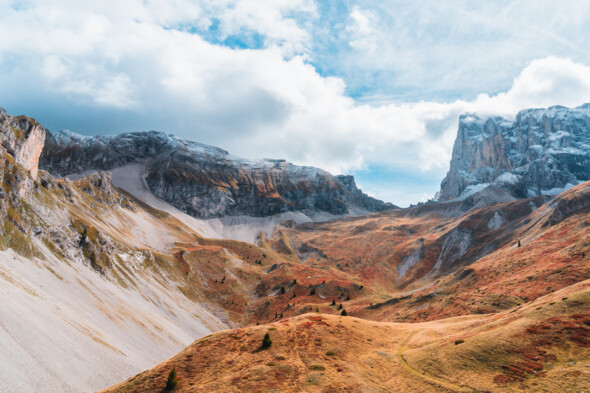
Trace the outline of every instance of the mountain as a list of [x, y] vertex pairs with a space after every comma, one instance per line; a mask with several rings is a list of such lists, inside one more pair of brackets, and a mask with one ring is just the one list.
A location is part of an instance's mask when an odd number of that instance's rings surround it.
[[208, 218], [227, 216], [245, 216], [264, 217], [292, 211], [300, 211], [312, 216], [322, 212], [338, 215], [353, 213], [378, 211], [395, 208], [392, 204], [383, 202], [364, 194], [358, 189], [352, 176], [334, 176], [320, 169], [293, 165], [283, 160], [266, 159], [250, 160], [238, 158], [219, 148], [188, 141], [160, 132], [140, 132], [109, 136], [86, 137], [67, 131], [62, 131], [54, 135], [48, 132], [40, 164], [43, 169], [60, 176], [87, 173], [98, 170], [110, 170], [130, 164], [143, 164], [143, 178], [151, 193], [193, 217]]
[[[581, 183], [556, 196], [544, 195], [478, 206], [465, 199], [360, 215], [337, 216], [327, 213], [306, 221], [298, 210], [270, 217], [231, 216], [203, 219], [189, 215], [153, 194], [142, 178], [151, 159], [110, 153], [82, 156], [74, 143], [71, 154], [62, 156], [64, 168], [76, 167], [75, 176], [56, 177], [36, 165], [46, 131], [34, 119], [0, 113], [0, 294], [2, 302], [0, 309], [0, 386], [11, 393], [95, 391], [128, 379], [112, 391], [162, 391], [171, 365], [179, 371], [179, 391], [347, 391], [403, 390], [410, 391], [579, 391], [588, 353], [588, 280], [590, 268], [590, 182]], [[150, 148], [144, 146], [145, 136], [123, 138], [155, 157], [176, 138], [155, 134]], [[268, 332], [273, 342], [270, 350], [259, 350], [263, 335]], [[93, 157], [92, 169], [82, 169], [82, 157]], [[63, 132], [66, 138], [87, 139]], [[44, 153], [40, 160], [56, 158]]]
[[175, 243], [193, 242], [194, 231], [175, 218], [149, 207], [112, 186], [109, 173], [98, 172], [75, 181], [55, 178], [45, 171], [37, 169], [37, 160], [43, 147], [45, 131], [36, 121], [25, 116], [10, 116], [0, 110], [0, 297], [2, 304], [0, 308], [0, 392], [87, 392], [106, 387], [172, 355], [192, 342], [193, 338], [229, 327], [227, 315], [220, 307], [191, 291], [186, 279], [185, 267], [178, 264], [172, 250]]
[[444, 201], [469, 198], [472, 194], [485, 192], [488, 198], [497, 201], [531, 197], [541, 195], [555, 195], [574, 185], [590, 179], [590, 103], [574, 108], [556, 106], [545, 109], [529, 109], [519, 112], [514, 121], [496, 117], [482, 119], [475, 115], [468, 114], [460, 117], [457, 137], [454, 145], [450, 169], [441, 185], [439, 200]]

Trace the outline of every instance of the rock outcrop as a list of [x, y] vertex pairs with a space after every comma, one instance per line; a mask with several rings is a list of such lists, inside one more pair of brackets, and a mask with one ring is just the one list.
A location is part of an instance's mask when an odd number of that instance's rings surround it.
[[39, 160], [44, 144], [46, 133], [45, 129], [34, 120], [25, 116], [13, 116], [7, 115], [5, 110], [0, 107], [0, 144], [9, 154], [13, 156], [16, 162], [24, 167], [34, 179], [37, 177]]
[[441, 186], [438, 200], [445, 201], [467, 197], [485, 189], [490, 193], [499, 194], [504, 191], [503, 197], [523, 198], [541, 195], [555, 195], [574, 185], [590, 179], [590, 103], [576, 108], [569, 108], [558, 106], [542, 109], [529, 109], [519, 112], [514, 121], [496, 117], [482, 119], [474, 115], [464, 115], [460, 117], [458, 133], [454, 146], [450, 169]]
[[160, 132], [150, 131], [107, 136], [86, 137], [67, 131], [62, 131], [54, 135], [48, 132], [40, 166], [57, 175], [64, 176], [99, 170], [108, 170], [132, 163], [142, 163], [144, 167], [144, 177], [146, 184], [152, 193], [179, 209], [195, 217], [206, 218], [230, 215], [268, 216], [289, 211], [301, 211], [312, 214], [322, 212], [338, 215], [348, 214], [352, 210], [371, 212], [394, 208], [392, 204], [383, 202], [363, 194], [357, 187], [352, 176], [334, 176], [320, 169], [293, 165], [283, 160], [266, 159], [250, 160], [238, 158], [219, 148], [188, 141]]

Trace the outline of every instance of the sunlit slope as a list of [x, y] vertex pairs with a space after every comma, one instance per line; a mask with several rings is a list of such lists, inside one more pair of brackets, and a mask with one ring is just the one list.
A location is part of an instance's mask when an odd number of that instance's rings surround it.
[[[525, 391], [548, 392], [578, 392], [590, 388], [587, 365], [590, 360], [590, 321], [587, 311], [590, 306], [590, 281], [585, 281], [499, 314], [466, 316], [421, 323], [388, 323], [316, 313], [285, 319], [279, 322], [216, 333], [199, 340], [171, 359], [104, 392], [160, 392], [165, 387], [168, 374], [173, 367], [178, 375], [177, 392], [300, 392], [392, 392], [506, 392]], [[265, 333], [270, 335], [273, 344], [267, 349], [260, 348]]]

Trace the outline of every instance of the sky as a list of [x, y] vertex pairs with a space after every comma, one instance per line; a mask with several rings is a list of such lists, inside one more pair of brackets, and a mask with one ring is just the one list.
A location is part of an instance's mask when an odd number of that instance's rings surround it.
[[225, 0], [113, 0], [91, 1], [69, 0], [0, 0], [0, 105], [12, 114], [28, 114], [52, 131], [67, 129], [87, 135], [156, 130], [172, 133], [183, 138], [222, 147], [234, 155], [249, 158], [283, 158], [296, 164], [316, 166], [337, 174], [354, 174], [358, 185], [369, 194], [402, 206], [432, 198], [448, 170], [459, 117], [463, 113], [512, 117], [523, 108], [557, 105], [576, 106], [590, 101], [590, 1], [447, 1]]

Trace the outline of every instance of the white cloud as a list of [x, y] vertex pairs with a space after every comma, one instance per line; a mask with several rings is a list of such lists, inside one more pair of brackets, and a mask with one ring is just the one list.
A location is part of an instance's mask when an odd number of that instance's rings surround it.
[[[416, 173], [416, 166], [431, 178], [433, 173], [443, 175], [448, 166], [459, 115], [464, 112], [513, 116], [521, 108], [555, 105], [577, 105], [590, 100], [590, 68], [567, 59], [551, 57], [535, 60], [524, 68], [506, 91], [493, 95], [481, 94], [474, 99], [437, 102], [390, 103], [381, 105], [362, 104], [347, 96], [343, 79], [321, 76], [309, 62], [309, 35], [291, 14], [299, 11], [313, 16], [316, 12], [313, 2], [302, 0], [260, 2], [256, 1], [196, 2], [177, 0], [173, 2], [131, 1], [121, 5], [113, 0], [88, 5], [66, 0], [50, 2], [29, 2], [20, 11], [0, 6], [0, 65], [0, 104], [11, 110], [11, 103], [44, 121], [83, 132], [114, 132], [156, 129], [173, 132], [185, 138], [218, 145], [240, 156], [285, 158], [299, 164], [319, 166], [336, 173], [377, 166], [399, 172]], [[265, 47], [257, 50], [235, 50], [207, 42], [202, 36], [190, 32], [187, 26], [209, 26], [215, 18], [221, 22], [222, 35], [254, 30], [265, 37]], [[372, 39], [375, 15], [358, 7], [349, 15], [351, 39]], [[412, 191], [407, 184], [390, 184], [391, 192], [375, 189], [379, 196], [422, 198], [425, 190]]]
[[355, 6], [352, 10], [349, 17], [351, 23], [346, 27], [346, 31], [350, 34], [349, 45], [353, 48], [358, 50], [371, 52], [376, 50], [378, 46], [376, 40], [376, 36], [374, 28], [376, 17], [371, 11], [365, 10]]

